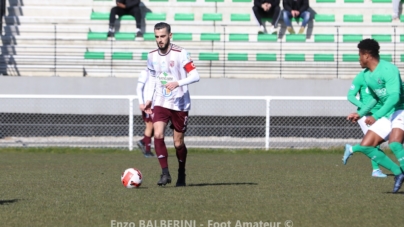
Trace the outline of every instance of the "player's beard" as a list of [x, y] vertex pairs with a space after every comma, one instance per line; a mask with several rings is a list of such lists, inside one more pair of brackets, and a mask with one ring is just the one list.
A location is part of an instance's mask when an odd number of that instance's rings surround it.
[[170, 44], [170, 43], [169, 39], [168, 41], [162, 48], [157, 42], [157, 45], [160, 51], [162, 52], [166, 52], [167, 51]]

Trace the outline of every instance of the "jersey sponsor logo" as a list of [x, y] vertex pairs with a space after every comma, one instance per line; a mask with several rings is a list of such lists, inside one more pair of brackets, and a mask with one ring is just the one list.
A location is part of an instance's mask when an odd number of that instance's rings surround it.
[[354, 90], [355, 89], [355, 85], [353, 83], [350, 88], [350, 90]]
[[382, 88], [380, 89], [374, 89], [375, 94], [379, 97], [383, 97], [386, 96], [386, 88]]
[[158, 78], [160, 82], [163, 86], [162, 87], [162, 93], [164, 97], [170, 97], [172, 95], [172, 91], [166, 88], [165, 85], [170, 82], [173, 82], [174, 80], [174, 76], [166, 72], [162, 72], [158, 77]]

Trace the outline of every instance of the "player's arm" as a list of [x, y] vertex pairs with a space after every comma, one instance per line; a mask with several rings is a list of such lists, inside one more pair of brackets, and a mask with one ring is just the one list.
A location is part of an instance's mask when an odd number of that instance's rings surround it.
[[399, 70], [395, 68], [391, 68], [390, 70], [386, 70], [385, 77], [385, 87], [387, 94], [387, 98], [385, 102], [381, 108], [375, 113], [371, 116], [376, 120], [384, 116], [391, 111], [398, 102], [399, 102], [401, 93], [401, 82]]
[[348, 92], [347, 97], [348, 101], [352, 103], [354, 105], [359, 108], [362, 108], [364, 105], [361, 101], [356, 98], [358, 97], [356, 97], [361, 88], [362, 88], [363, 84], [360, 78], [362, 77], [361, 73], [357, 75], [352, 82], [351, 86]]
[[139, 104], [140, 105], [145, 104], [144, 95], [144, 93], [143, 95], [145, 89], [144, 89], [146, 85], [148, 75], [147, 74], [147, 70], [142, 70], [138, 79], [137, 88], [137, 90], [136, 88]]
[[148, 58], [147, 65], [147, 69], [146, 69], [148, 77], [144, 92], [143, 91], [145, 103], [144, 111], [149, 114], [151, 114], [151, 112], [152, 100], [154, 95], [156, 84], [156, 73], [153, 66], [152, 61], [149, 56]]
[[181, 80], [177, 81], [178, 82], [178, 86], [182, 86], [191, 84], [199, 81], [200, 79], [199, 73], [198, 72], [192, 60], [186, 50], [183, 49], [181, 52], [181, 63], [184, 69], [187, 73], [187, 77]]

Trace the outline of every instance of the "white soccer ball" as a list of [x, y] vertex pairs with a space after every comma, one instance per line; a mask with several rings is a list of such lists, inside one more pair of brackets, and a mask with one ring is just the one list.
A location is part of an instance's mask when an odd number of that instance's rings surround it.
[[127, 188], [136, 188], [140, 186], [142, 182], [143, 177], [141, 172], [138, 169], [134, 168], [128, 168], [122, 173], [121, 180], [122, 184]]

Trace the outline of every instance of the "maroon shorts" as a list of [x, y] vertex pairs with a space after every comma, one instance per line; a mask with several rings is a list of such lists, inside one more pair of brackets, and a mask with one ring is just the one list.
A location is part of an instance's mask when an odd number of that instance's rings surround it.
[[154, 106], [152, 120], [153, 118], [153, 123], [158, 122], [163, 122], [167, 124], [171, 120], [171, 124], [170, 128], [173, 129], [178, 132], [185, 133], [186, 129], [187, 129], [188, 113], [187, 111], [177, 111], [169, 109], [159, 106]]
[[142, 112], [142, 117], [144, 122], [152, 122], [152, 120], [151, 115], [148, 114], [143, 111]]

